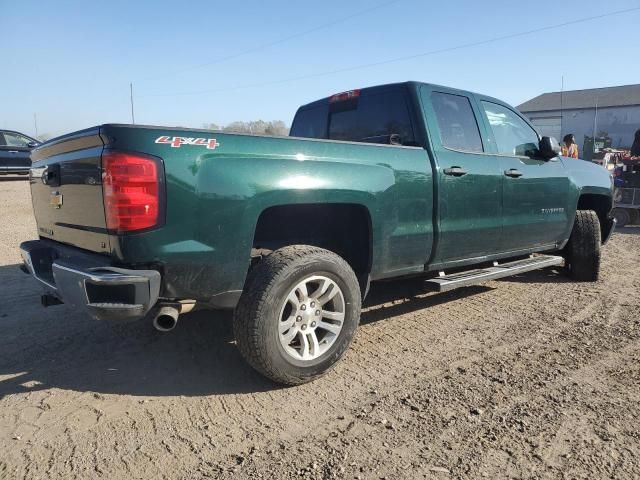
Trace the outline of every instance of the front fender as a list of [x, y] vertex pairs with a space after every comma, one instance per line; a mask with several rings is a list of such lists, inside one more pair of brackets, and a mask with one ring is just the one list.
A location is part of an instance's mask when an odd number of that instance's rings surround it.
[[567, 231], [567, 241], [573, 226], [575, 218], [575, 212], [578, 208], [593, 209], [599, 214], [603, 244], [608, 241], [615, 227], [615, 222], [611, 216], [611, 210], [613, 206], [613, 182], [612, 177], [607, 170], [596, 164], [587, 161], [577, 160], [566, 157], [561, 157], [571, 183], [573, 192], [570, 204], [572, 221]]

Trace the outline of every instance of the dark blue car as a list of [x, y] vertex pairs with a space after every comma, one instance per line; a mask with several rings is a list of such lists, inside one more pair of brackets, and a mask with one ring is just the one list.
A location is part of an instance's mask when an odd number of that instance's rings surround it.
[[28, 174], [31, 166], [30, 154], [31, 150], [40, 144], [40, 142], [28, 136], [18, 132], [9, 130], [0, 130], [0, 175], [9, 174]]

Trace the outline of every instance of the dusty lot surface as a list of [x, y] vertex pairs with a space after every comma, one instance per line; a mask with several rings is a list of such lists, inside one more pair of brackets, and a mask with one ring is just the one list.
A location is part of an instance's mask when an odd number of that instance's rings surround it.
[[389, 478], [513, 478], [640, 479], [640, 229], [628, 228], [615, 236], [605, 250], [602, 280], [595, 284], [573, 284], [552, 269], [442, 295], [421, 293], [417, 281], [375, 286], [354, 345], [335, 371], [314, 383], [284, 390], [255, 374], [242, 361], [233, 344], [229, 314], [199, 312], [184, 318], [172, 334], [157, 334], [147, 322], [115, 326], [94, 321], [66, 306], [41, 309], [37, 283], [18, 270], [17, 242], [36, 236], [26, 181], [0, 181], [0, 478]]

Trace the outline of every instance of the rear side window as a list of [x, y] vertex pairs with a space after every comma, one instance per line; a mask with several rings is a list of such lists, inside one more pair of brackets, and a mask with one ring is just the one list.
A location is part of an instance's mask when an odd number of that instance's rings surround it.
[[360, 97], [332, 103], [330, 107], [328, 138], [336, 140], [371, 143], [390, 144], [390, 135], [398, 135], [394, 139], [394, 143], [405, 145], [415, 145], [415, 141], [409, 113], [403, 92], [398, 90], [379, 93], [364, 94]]
[[445, 147], [457, 150], [472, 152], [483, 152], [483, 147], [477, 122], [472, 108], [469, 99], [463, 96], [437, 92], [431, 93], [431, 100], [439, 128], [440, 132], [441, 143]]
[[504, 106], [482, 100], [482, 105], [494, 136], [498, 150], [498, 153], [506, 155], [525, 156], [535, 156], [538, 150], [538, 135], [523, 119], [514, 112]]
[[298, 110], [291, 127], [290, 136], [309, 138], [326, 138], [327, 131], [328, 105], [324, 104], [309, 108], [305, 108]]

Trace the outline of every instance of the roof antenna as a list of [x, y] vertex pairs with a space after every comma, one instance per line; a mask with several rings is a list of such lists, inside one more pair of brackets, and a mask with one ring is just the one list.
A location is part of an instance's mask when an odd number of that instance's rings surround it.
[[131, 114], [131, 118], [132, 124], [135, 124], [134, 109], [133, 87], [133, 86], [132, 82], [131, 84], [130, 82], [130, 94]]

